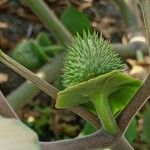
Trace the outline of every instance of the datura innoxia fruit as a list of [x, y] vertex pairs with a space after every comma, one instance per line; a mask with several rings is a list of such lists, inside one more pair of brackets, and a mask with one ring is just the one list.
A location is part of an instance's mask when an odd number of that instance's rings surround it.
[[84, 32], [83, 40], [79, 35], [75, 37], [71, 46], [69, 46], [66, 54], [64, 62], [63, 77], [63, 82], [65, 87], [71, 86], [81, 82], [86, 81], [90, 79], [106, 73], [110, 72], [114, 70], [120, 70], [124, 68], [125, 66], [122, 62], [118, 55], [111, 46], [108, 41], [103, 40], [103, 38], [98, 38], [98, 36], [95, 32], [92, 36], [89, 32], [87, 36]]
[[90, 111], [91, 111], [97, 115], [101, 121], [102, 127], [104, 130], [111, 134], [117, 134], [118, 128], [115, 118], [123, 109], [127, 105], [138, 89], [140, 85], [140, 81], [132, 77], [125, 74], [121, 71], [125, 66], [114, 50], [108, 42], [104, 40], [95, 33], [91, 34], [89, 32], [86, 36], [85, 32], [82, 39], [79, 35], [74, 38], [72, 45], [69, 46], [67, 51], [64, 63], [63, 76], [63, 84], [67, 88], [59, 92], [56, 101], [56, 108], [69, 108], [81, 105]]

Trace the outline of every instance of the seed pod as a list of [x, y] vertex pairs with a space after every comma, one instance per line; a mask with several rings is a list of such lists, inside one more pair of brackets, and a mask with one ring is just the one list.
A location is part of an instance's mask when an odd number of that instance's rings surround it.
[[90, 79], [106, 73], [110, 72], [114, 70], [120, 70], [124, 68], [125, 66], [122, 62], [118, 55], [111, 46], [108, 41], [103, 40], [102, 37], [98, 38], [98, 36], [95, 32], [93, 35], [89, 33], [87, 34], [84, 33], [83, 40], [78, 34], [78, 36], [74, 38], [72, 45], [69, 46], [66, 55], [64, 62], [63, 77], [63, 83], [65, 87], [71, 86], [81, 82], [86, 81]]

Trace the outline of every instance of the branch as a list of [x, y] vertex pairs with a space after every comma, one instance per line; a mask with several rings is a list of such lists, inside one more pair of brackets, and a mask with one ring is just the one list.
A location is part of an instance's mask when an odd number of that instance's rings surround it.
[[46, 93], [51, 97], [54, 99], [56, 98], [58, 91], [57, 89], [44, 80], [41, 79], [41, 78], [37, 76], [32, 72], [25, 67], [20, 64], [8, 56], [0, 50], [0, 61], [5, 64], [5, 65], [9, 67], [16, 72], [26, 79], [30, 81], [40, 88], [40, 89]]
[[113, 144], [110, 148], [112, 150], [135, 150], [133, 148], [128, 142], [125, 138], [124, 136], [123, 136], [119, 138], [118, 141]]
[[[13, 109], [17, 110], [21, 107], [25, 105], [27, 102], [32, 100], [40, 91], [41, 90], [32, 83], [28, 81], [26, 81], [20, 86], [7, 96], [7, 100], [13, 108]], [[62, 67], [63, 55], [65, 54], [58, 54], [53, 60], [42, 67], [36, 74], [36, 75], [45, 80], [51, 83], [55, 81], [59, 76], [61, 72]]]
[[145, 30], [147, 38], [149, 50], [149, 56], [150, 54], [150, 13], [148, 13], [149, 11], [150, 5], [150, 1], [148, 0], [138, 0], [139, 4], [141, 8], [142, 13], [145, 26]]
[[18, 118], [17, 114], [16, 114], [8, 103], [7, 101], [1, 92], [0, 90], [0, 115], [4, 116], [2, 117], [11, 118], [17, 118], [18, 120]]
[[123, 132], [124, 132], [128, 125], [132, 119], [145, 103], [148, 99], [150, 96], [150, 74], [149, 72], [144, 82], [140, 88], [130, 102], [127, 106], [119, 116], [117, 120], [118, 120], [118, 125], [122, 133]]
[[120, 135], [113, 137], [109, 135], [103, 131], [102, 130], [98, 130], [98, 131], [92, 134], [85, 136], [87, 137], [83, 137], [72, 139], [62, 140], [54, 142], [40, 142], [41, 148], [43, 150], [65, 150], [69, 149], [74, 150], [84, 150], [91, 149], [104, 148], [108, 147], [114, 143], [119, 140], [120, 136]]
[[127, 5], [124, 1], [124, 0], [119, 1], [121, 0], [113, 0], [113, 1], [116, 5], [120, 12], [127, 27], [136, 26], [137, 24], [136, 19], [132, 11]]
[[148, 50], [148, 46], [146, 42], [146, 40], [144, 36], [140, 36], [136, 35], [138, 36], [134, 36], [131, 41], [127, 44], [123, 44], [119, 43], [113, 44], [112, 45], [116, 51], [122, 59], [131, 58], [135, 58], [136, 56], [136, 50], [141, 50], [145, 56], [146, 55], [149, 53]]
[[51, 10], [46, 4], [43, 0], [24, 0], [24, 1], [38, 17], [48, 30], [52, 33], [53, 33], [57, 40], [64, 45], [69, 44], [72, 42], [72, 36], [69, 32], [57, 18], [53, 12]]
[[140, 14], [140, 12], [137, 6], [138, 6], [137, 0], [124, 0], [126, 4], [132, 13], [136, 21], [136, 23], [138, 27], [142, 27], [142, 22]]

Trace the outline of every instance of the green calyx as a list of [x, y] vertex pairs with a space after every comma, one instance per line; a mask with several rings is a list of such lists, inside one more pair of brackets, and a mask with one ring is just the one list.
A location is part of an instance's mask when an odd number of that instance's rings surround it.
[[112, 71], [110, 72], [91, 79], [87, 81], [82, 82], [73, 86], [68, 87], [62, 91], [59, 92], [56, 101], [56, 108], [71, 108], [80, 105], [84, 107], [88, 110], [94, 113], [98, 116], [101, 121], [103, 129], [109, 133], [114, 135], [117, 134], [118, 130], [116, 120], [115, 122], [115, 117], [121, 112], [130, 101], [138, 89], [141, 83], [140, 81], [121, 72], [117, 71]]
[[81, 82], [86, 81], [90, 79], [106, 73], [110, 72], [114, 70], [120, 70], [124, 68], [125, 66], [122, 62], [118, 55], [111, 46], [108, 41], [103, 40], [101, 36], [100, 39], [97, 34], [94, 32], [93, 34], [87, 33], [89, 34], [84, 33], [82, 39], [78, 34], [78, 36], [74, 38], [72, 45], [69, 46], [66, 55], [64, 62], [63, 77], [63, 83], [65, 87], [66, 87], [77, 84]]

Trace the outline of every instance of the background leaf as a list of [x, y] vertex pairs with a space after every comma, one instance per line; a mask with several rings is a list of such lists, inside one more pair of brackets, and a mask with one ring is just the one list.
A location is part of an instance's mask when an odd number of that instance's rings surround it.
[[150, 106], [148, 107], [147, 107], [144, 113], [144, 118], [143, 131], [143, 137], [146, 142], [150, 144]]
[[39, 34], [37, 38], [37, 42], [41, 47], [50, 46], [52, 43], [47, 35], [43, 32], [39, 33]]
[[96, 131], [96, 130], [90, 123], [86, 122], [83, 129], [80, 133], [79, 136], [83, 136], [88, 135]]
[[133, 119], [129, 125], [128, 128], [125, 133], [125, 138], [127, 139], [130, 144], [132, 144], [132, 142], [136, 139], [137, 135], [136, 127], [137, 123], [137, 122], [136, 118], [133, 118]]
[[87, 16], [83, 13], [77, 10], [75, 7], [71, 6], [72, 7], [68, 7], [62, 14], [61, 19], [62, 22], [71, 33], [75, 35], [76, 35], [78, 31], [78, 34], [81, 36], [83, 36], [83, 31], [87, 32], [88, 30], [91, 31], [91, 27], [90, 22]]

